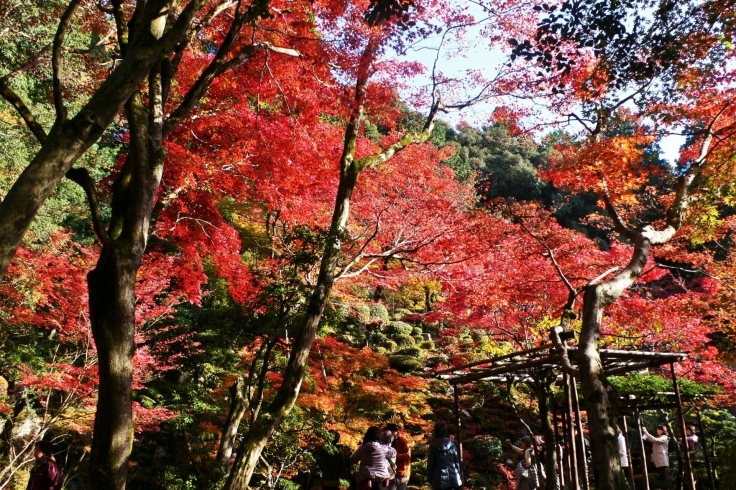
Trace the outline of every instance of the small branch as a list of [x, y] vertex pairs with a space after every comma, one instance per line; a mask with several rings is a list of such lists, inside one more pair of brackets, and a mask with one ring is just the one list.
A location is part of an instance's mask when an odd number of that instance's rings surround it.
[[560, 334], [563, 331], [562, 326], [555, 326], [550, 331], [550, 338], [555, 346], [561, 353], [561, 364], [564, 371], [571, 376], [579, 378], [580, 376], [580, 372], [578, 368], [573, 367], [569, 359], [567, 349], [565, 342], [561, 339]]
[[84, 190], [87, 196], [88, 201], [93, 224], [93, 228], [100, 241], [104, 244], [108, 244], [110, 240], [103, 223], [100, 210], [99, 202], [94, 181], [87, 170], [83, 168], [72, 168], [66, 173], [66, 177], [81, 186]]
[[613, 203], [606, 184], [605, 180], [603, 180], [603, 196], [602, 196], [606, 208], [614, 222], [616, 230], [624, 236], [633, 241], [636, 237], [636, 232], [628, 226], [628, 225], [619, 214]]
[[12, 78], [33, 68], [39, 64], [44, 54], [52, 48], [52, 44], [48, 44], [37, 53], [37, 54], [24, 64], [7, 74], [0, 78], [0, 84], [4, 84]]
[[440, 107], [439, 102], [436, 102], [427, 118], [424, 128], [421, 132], [408, 132], [397, 142], [389, 146], [382, 152], [378, 154], [361, 158], [356, 161], [356, 168], [360, 171], [378, 166], [391, 158], [397, 153], [409, 146], [427, 141], [431, 135], [434, 125], [435, 117]]
[[9, 103], [13, 106], [24, 121], [26, 125], [40, 143], [42, 144], [46, 141], [47, 135], [44, 129], [23, 101], [14, 90], [11, 89], [4, 81], [0, 80], [0, 95]]
[[61, 79], [62, 51], [62, 47], [64, 39], [70, 27], [72, 18], [81, 0], [71, 0], [67, 8], [61, 18], [59, 24], [53, 43], [52, 61], [53, 79], [53, 95], [57, 121], [62, 121], [66, 120], [68, 116], [66, 108], [63, 101], [63, 88]]
[[575, 289], [569, 281], [561, 267], [557, 261], [553, 251], [544, 240], [534, 234], [526, 225], [520, 217], [520, 224], [523, 229], [546, 249], [553, 264], [559, 276], [567, 288], [569, 293], [574, 297], [578, 295], [579, 291]]
[[621, 269], [621, 267], [619, 266], [615, 266], [607, 270], [598, 276], [592, 279], [588, 282], [586, 286], [591, 286], [596, 284], [610, 274], [617, 271]]

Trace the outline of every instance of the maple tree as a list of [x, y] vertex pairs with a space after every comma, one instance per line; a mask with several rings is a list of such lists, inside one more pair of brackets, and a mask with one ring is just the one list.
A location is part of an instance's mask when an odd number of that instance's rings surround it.
[[[515, 55], [537, 60], [548, 72], [547, 83], [555, 94], [566, 93], [571, 96], [558, 106], [561, 110], [574, 110], [573, 104], [582, 103], [584, 116], [572, 115], [588, 130], [588, 137], [565, 149], [548, 175], [556, 185], [595, 190], [603, 201], [618, 233], [633, 244], [628, 264], [579, 289], [567, 283], [570, 294], [569, 309], [578, 293], [583, 295], [582, 327], [579, 343], [581, 352], [580, 373], [582, 390], [588, 404], [590, 429], [594, 450], [593, 467], [597, 484], [605, 488], [625, 488], [625, 482], [619, 468], [612, 421], [613, 409], [607, 393], [598, 352], [604, 312], [647, 272], [647, 263], [651, 261], [652, 247], [668, 243], [685, 224], [693, 201], [693, 195], [710, 193], [700, 183], [701, 178], [720, 166], [717, 146], [729, 146], [731, 129], [730, 74], [724, 73], [729, 55], [722, 50], [721, 35], [732, 31], [733, 25], [725, 5], [713, 2], [673, 4], [669, 2], [600, 2], [589, 3], [571, 2], [539, 8], [544, 12], [535, 41], [511, 41]], [[660, 189], [663, 212], [653, 221], [629, 225], [630, 220], [642, 219], [636, 215], [637, 192], [657, 170], [641, 164], [643, 149], [657, 134], [642, 123], [646, 116], [667, 125], [681, 124], [691, 128], [694, 140], [685, 153], [673, 190]], [[637, 110], [628, 117], [638, 127], [629, 135], [612, 132], [612, 115], [623, 113], [626, 102], [634, 103]], [[703, 87], [712, 87], [717, 96], [706, 103], [697, 92]], [[625, 216], [618, 209], [630, 204], [631, 213]], [[704, 67], [701, 59], [709, 59], [713, 64]], [[677, 107], [677, 116], [664, 107]]]
[[[733, 218], [719, 214], [732, 200], [730, 73], [710, 73], [688, 57], [670, 71], [627, 62], [615, 41], [585, 52], [588, 41], [560, 32], [561, 43], [516, 44], [519, 55], [546, 58], [547, 50], [561, 49], [561, 65], [547, 65], [557, 111], [583, 104], [582, 124], [595, 125], [587, 137], [556, 134], [542, 146], [520, 136], [522, 127], [506, 109], [497, 109], [490, 127], [431, 134], [447, 95], [436, 90], [457, 83], [435, 74], [429, 116], [407, 112], [396, 98], [396, 79], [419, 72], [419, 66], [384, 60], [385, 52], [469, 18], [449, 8], [437, 25], [432, 15], [448, 6], [442, 3], [346, 2], [283, 3], [274, 1], [247, 5], [236, 2], [168, 5], [165, 31], [157, 41], [146, 30], [163, 5], [148, 2], [57, 5], [62, 22], [55, 38], [39, 34], [31, 61], [0, 81], [2, 93], [41, 144], [41, 150], [5, 198], [0, 209], [1, 246], [8, 261], [39, 205], [65, 173], [86, 190], [97, 245], [87, 229], [84, 246], [50, 234], [63, 251], [42, 271], [48, 253], [21, 247], [4, 283], [3, 311], [12, 311], [12, 325], [64, 330], [64, 341], [100, 362], [81, 372], [73, 362], [55, 362], [24, 374], [25, 387], [59, 393], [76, 378], [85, 380], [73, 401], [88, 416], [97, 400], [89, 487], [124, 488], [134, 431], [174, 416], [140, 391], [167, 384], [165, 372], [197, 370], [207, 348], [222, 362], [190, 396], [216, 390], [212, 416], [183, 432], [201, 435], [200, 453], [188, 456], [200, 482], [219, 481], [234, 450], [238, 454], [225, 488], [245, 488], [274, 433], [273, 451], [293, 443], [277, 428], [305, 413], [354, 440], [369, 422], [365, 417], [351, 426], [319, 419], [322, 411], [353, 413], [355, 403], [389, 395], [387, 382], [406, 390], [396, 403], [403, 419], [426, 427], [405, 405], [427, 401], [415, 393], [423, 383], [396, 375], [386, 365], [410, 371], [422, 365], [421, 337], [401, 318], [422, 318], [441, 347], [433, 365], [455, 364], [543, 342], [561, 307], [583, 291], [605, 292], [609, 305], [584, 297], [581, 346], [597, 347], [600, 337], [624, 347], [629, 336], [656, 348], [698, 349], [700, 367], [689, 375], [704, 382], [731, 382], [715, 348], [699, 349], [711, 333], [732, 319], [718, 296], [734, 276], [727, 261], [693, 248], [732, 236]], [[679, 170], [683, 183], [672, 192], [674, 177], [647, 155], [658, 136], [649, 119], [692, 128]], [[84, 37], [109, 33], [93, 54], [112, 61], [110, 73], [88, 65], [93, 84], [61, 79], [61, 61], [69, 62], [66, 35]], [[365, 302], [357, 290], [377, 301], [393, 301], [409, 309], [393, 321], [367, 319], [361, 330], [345, 333], [339, 305]], [[47, 53], [52, 55], [48, 110], [36, 119], [23, 101], [23, 85], [11, 83], [42, 69]], [[586, 207], [584, 223], [543, 208], [597, 192], [607, 206], [623, 243], [614, 240], [614, 227]], [[115, 128], [95, 151], [119, 153], [110, 170], [84, 161], [89, 170], [68, 168], [114, 118]], [[534, 27], [521, 7], [498, 1], [494, 8], [505, 21], [494, 42]], [[676, 81], [659, 91], [640, 90], [635, 109], [623, 109], [622, 84], [632, 72], [633, 82]], [[721, 31], [693, 32], [691, 46], [719, 61], [730, 55], [716, 41]], [[608, 37], [605, 1], [574, 13]], [[702, 11], [676, 10], [672, 16], [696, 15], [702, 25], [713, 26], [712, 12], [730, 29], [728, 11], [706, 3]], [[477, 79], [481, 97], [518, 89], [512, 82]], [[366, 368], [351, 374], [324, 368], [338, 352]], [[97, 121], [71, 145], [66, 134], [92, 114]], [[663, 67], [673, 57], [670, 40], [652, 48]], [[601, 275], [632, 256], [637, 260], [610, 281]], [[550, 425], [544, 413], [549, 391], [542, 386], [537, 396], [547, 437]], [[703, 272], [696, 281], [679, 280], [678, 268]], [[667, 237], [636, 226], [666, 223]], [[475, 184], [484, 207], [476, 207], [471, 169], [482, 174]], [[594, 376], [582, 386], [589, 396], [600, 387]], [[69, 108], [80, 106], [78, 116], [66, 120], [64, 97]], [[558, 28], [543, 22], [539, 30], [554, 38]], [[109, 100], [105, 94], [124, 78], [125, 86]], [[459, 152], [430, 145], [457, 141]], [[46, 137], [43, 126], [55, 113], [59, 116]], [[608, 432], [605, 421], [590, 430], [599, 436]], [[364, 342], [390, 359], [356, 347]], [[519, 199], [520, 203], [493, 201], [497, 197]], [[550, 6], [540, 6], [544, 15], [556, 15]], [[525, 79], [519, 89], [539, 88]], [[579, 232], [597, 237], [605, 250]], [[344, 392], [337, 385], [363, 385]], [[206, 340], [206, 330], [224, 338]], [[522, 201], [541, 197], [542, 205]], [[96, 347], [89, 346], [88, 324]], [[220, 434], [214, 451], [212, 433]]]

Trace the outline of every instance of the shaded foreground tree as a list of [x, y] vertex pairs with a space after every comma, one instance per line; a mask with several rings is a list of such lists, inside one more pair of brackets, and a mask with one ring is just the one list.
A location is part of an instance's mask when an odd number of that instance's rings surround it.
[[[48, 135], [21, 100], [5, 85], [4, 96], [18, 111], [41, 145], [40, 151], [11, 188], [0, 207], [1, 248], [0, 270], [4, 272], [22, 236], [42, 203], [64, 175], [82, 185], [88, 197], [94, 230], [102, 246], [97, 266], [88, 274], [90, 320], [98, 355], [99, 392], [88, 480], [89, 488], [125, 488], [134, 429], [131, 398], [136, 317], [136, 279], [148, 240], [166, 157], [163, 141], [195, 108], [216, 77], [243, 64], [261, 51], [271, 51], [290, 56], [300, 56], [295, 50], [275, 47], [266, 41], [260, 42], [249, 26], [258, 19], [268, 17], [268, 1], [248, 5], [229, 1], [214, 3], [194, 1], [184, 5], [162, 2], [138, 2], [134, 5], [113, 1], [109, 8], [99, 5], [101, 15], [114, 22], [120, 61], [112, 73], [105, 77], [89, 101], [72, 120], [68, 118], [64, 98], [62, 71], [64, 38], [73, 25], [73, 17], [81, 2], [72, 0], [62, 16], [52, 48], [53, 89], [56, 120]], [[79, 156], [101, 135], [123, 104], [128, 127], [129, 149], [118, 173], [113, 178], [110, 220], [105, 223], [95, 183], [85, 169], [71, 167]], [[218, 46], [217, 53], [193, 75], [191, 64], [181, 62], [194, 52], [206, 49], [205, 35]], [[171, 89], [189, 86], [183, 94]], [[167, 200], [159, 200], [159, 206], [165, 207]], [[242, 31], [247, 25], [249, 30], [247, 38]]]

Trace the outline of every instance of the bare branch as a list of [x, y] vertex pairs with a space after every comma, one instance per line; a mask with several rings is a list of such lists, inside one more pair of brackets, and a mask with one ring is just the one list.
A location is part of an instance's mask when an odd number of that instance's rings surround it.
[[546, 242], [532, 232], [520, 218], [520, 224], [524, 230], [547, 250], [549, 257], [559, 276], [567, 288], [569, 293], [574, 297], [580, 292], [574, 288], [568, 279], [557, 261], [552, 248], [548, 246]]
[[44, 129], [26, 105], [14, 90], [8, 86], [5, 82], [0, 80], [0, 95], [9, 103], [13, 106], [24, 121], [26, 125], [34, 135], [39, 142], [39, 143], [43, 144], [46, 140], [47, 135]]
[[71, 25], [71, 21], [74, 14], [81, 1], [82, 0], [71, 0], [66, 10], [62, 15], [53, 43], [52, 61], [53, 79], [53, 95], [57, 121], [62, 121], [66, 120], [68, 115], [63, 100], [63, 88], [61, 79], [62, 75], [61, 71], [62, 63], [62, 46], [66, 35]]
[[591, 286], [596, 284], [610, 274], [617, 271], [621, 269], [621, 267], [620, 266], [616, 266], [607, 270], [598, 276], [590, 280], [587, 284], [587, 286]]
[[94, 181], [87, 170], [83, 168], [72, 168], [66, 173], [66, 177], [81, 186], [84, 190], [87, 196], [89, 206], [94, 230], [100, 240], [103, 244], [107, 244], [110, 240], [103, 223]]
[[45, 53], [51, 49], [52, 44], [48, 44], [43, 48], [34, 56], [28, 61], [24, 64], [7, 74], [0, 78], [0, 84], [4, 84], [12, 78], [33, 68], [38, 65], [41, 61], [42, 57]]
[[605, 180], [602, 180], [603, 186], [603, 193], [602, 197], [606, 208], [609, 214], [614, 221], [615, 229], [624, 236], [631, 240], [634, 240], [636, 236], [636, 232], [630, 228], [620, 215], [612, 201]]

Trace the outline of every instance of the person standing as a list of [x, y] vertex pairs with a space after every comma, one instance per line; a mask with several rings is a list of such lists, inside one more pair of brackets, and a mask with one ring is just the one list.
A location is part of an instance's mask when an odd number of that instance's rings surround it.
[[[686, 440], [688, 448], [691, 451], [698, 449], [698, 443], [699, 439], [695, 431], [695, 426], [690, 425], [686, 427]], [[681, 437], [678, 442], [681, 446], [683, 443]]]
[[624, 435], [621, 429], [616, 425], [617, 435], [618, 449], [619, 451], [620, 465], [627, 483], [627, 488], [632, 488], [632, 482], [629, 481], [630, 475], [629, 468], [629, 464], [626, 440]]
[[440, 421], [435, 424], [434, 429], [434, 437], [429, 446], [429, 451], [427, 469], [427, 478], [430, 483], [431, 490], [437, 490], [460, 489], [462, 486], [462, 479], [459, 454], [458, 448], [454, 442], [448, 435], [448, 429], [446, 423]]
[[665, 424], [661, 424], [656, 427], [656, 436], [649, 433], [646, 428], [643, 428], [643, 439], [653, 443], [652, 455], [652, 459], [657, 470], [660, 480], [669, 484], [668, 466], [669, 468], [669, 452], [668, 448], [669, 442], [669, 438], [667, 428]]
[[394, 437], [391, 446], [396, 450], [395, 469], [395, 477], [392, 481], [390, 488], [392, 490], [406, 490], [411, 472], [411, 451], [407, 440], [400, 435], [400, 427], [396, 424], [390, 423], [386, 425], [386, 430], [391, 432]]
[[509, 439], [505, 440], [512, 450], [520, 455], [515, 471], [517, 479], [517, 490], [534, 490], [539, 486], [539, 482], [536, 467], [536, 459], [532, 443], [531, 436], [523, 436], [520, 441], [521, 447], [514, 446]]
[[60, 490], [63, 482], [62, 474], [52, 456], [53, 451], [53, 447], [51, 443], [47, 441], [38, 441], [34, 448], [34, 455], [35, 461], [31, 472], [26, 490]]
[[388, 487], [390, 476], [388, 460], [396, 457], [396, 450], [391, 447], [381, 443], [381, 431], [378, 427], [372, 426], [367, 430], [362, 444], [350, 457], [350, 462], [354, 464], [359, 462], [360, 466], [357, 476], [358, 490], [365, 490], [370, 489], [377, 490], [381, 487]]

